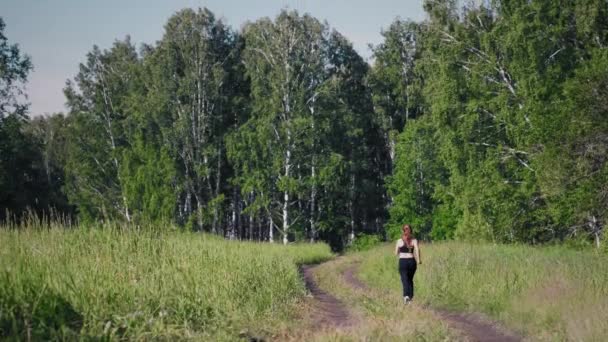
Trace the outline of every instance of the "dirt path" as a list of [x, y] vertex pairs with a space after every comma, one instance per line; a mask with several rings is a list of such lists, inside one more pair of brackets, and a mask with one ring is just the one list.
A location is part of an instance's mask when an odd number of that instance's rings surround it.
[[522, 341], [522, 338], [517, 336], [513, 333], [507, 332], [497, 327], [496, 323], [487, 322], [481, 318], [471, 314], [456, 312], [452, 312], [444, 310], [431, 309], [439, 316], [455, 328], [461, 331], [472, 341], [484, 341], [511, 342]]
[[313, 273], [316, 266], [305, 265], [300, 268], [305, 282], [306, 287], [310, 292], [314, 299], [312, 304], [314, 312], [314, 318], [316, 325], [327, 328], [328, 327], [345, 327], [353, 325], [355, 320], [350, 314], [345, 305], [340, 300], [321, 289], [319, 287], [314, 280]]
[[[349, 327], [356, 324], [356, 319], [352, 316], [344, 303], [319, 287], [315, 281], [313, 275], [314, 269], [319, 266], [302, 266], [301, 271], [307, 288], [310, 292], [313, 298], [311, 305], [314, 312], [310, 313], [316, 327], [321, 328], [330, 329], [334, 328]], [[431, 308], [425, 307], [424, 309], [428, 310], [441, 319], [447, 322], [449, 326], [460, 331], [469, 341], [485, 341], [508, 342], [521, 341], [522, 338], [513, 333], [501, 329], [496, 323], [488, 321], [477, 315]], [[366, 285], [356, 276], [357, 270], [357, 266], [352, 264], [341, 273], [345, 283], [355, 289], [365, 291], [371, 289]]]
[[354, 288], [362, 290], [368, 290], [369, 288], [367, 285], [360, 281], [358, 277], [355, 275], [356, 271], [356, 266], [352, 265], [346, 269], [343, 274], [344, 278], [349, 285]]
[[[430, 308], [426, 308], [434, 313], [442, 319], [448, 322], [448, 324], [454, 328], [460, 330], [470, 341], [485, 341], [510, 342], [521, 341], [522, 338], [513, 333], [507, 332], [499, 328], [497, 324], [487, 321], [475, 315]], [[344, 271], [343, 276], [346, 282], [355, 289], [366, 290], [371, 289], [356, 277], [356, 266], [352, 265]]]

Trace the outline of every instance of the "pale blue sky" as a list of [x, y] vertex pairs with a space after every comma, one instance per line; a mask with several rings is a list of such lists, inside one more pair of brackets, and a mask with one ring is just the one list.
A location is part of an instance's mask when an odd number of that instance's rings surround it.
[[7, 26], [5, 33], [11, 43], [18, 43], [23, 51], [31, 56], [35, 68], [29, 78], [28, 91], [31, 104], [30, 113], [34, 115], [64, 111], [65, 98], [62, 92], [66, 79], [74, 77], [87, 52], [96, 44], [104, 49], [110, 47], [113, 41], [130, 35], [134, 43], [153, 43], [161, 38], [166, 20], [177, 10], [187, 7], [207, 7], [232, 27], [238, 30], [245, 21], [252, 21], [265, 16], [274, 17], [283, 8], [296, 9], [301, 12], [307, 12], [322, 20], [327, 20], [331, 26], [349, 38], [361, 55], [369, 59], [370, 52], [366, 45], [381, 43], [380, 29], [388, 27], [395, 17], [407, 18], [418, 21], [423, 19], [422, 0], [250, 0], [94, 0], [0, 0], [0, 13]]

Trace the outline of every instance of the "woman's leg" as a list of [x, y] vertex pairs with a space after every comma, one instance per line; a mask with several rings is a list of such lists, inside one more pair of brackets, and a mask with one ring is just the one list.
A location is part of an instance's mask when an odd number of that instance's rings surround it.
[[415, 259], [411, 258], [412, 259], [408, 259], [407, 272], [407, 280], [406, 278], [407, 286], [407, 291], [408, 289], [406, 296], [410, 296], [410, 300], [414, 295], [414, 285], [413, 280], [417, 267], [417, 265]]
[[408, 274], [405, 259], [399, 259], [399, 263], [398, 268], [400, 275], [403, 291], [403, 297], [404, 297], [408, 296], [407, 292], [408, 286]]

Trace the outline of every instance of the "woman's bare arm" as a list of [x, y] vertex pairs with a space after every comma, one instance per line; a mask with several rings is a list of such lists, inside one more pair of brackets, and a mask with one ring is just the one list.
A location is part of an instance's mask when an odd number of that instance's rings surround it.
[[414, 255], [416, 260], [418, 264], [420, 264], [422, 263], [420, 255], [420, 247], [418, 241], [419, 240], [416, 240], [415, 245], [415, 255]]

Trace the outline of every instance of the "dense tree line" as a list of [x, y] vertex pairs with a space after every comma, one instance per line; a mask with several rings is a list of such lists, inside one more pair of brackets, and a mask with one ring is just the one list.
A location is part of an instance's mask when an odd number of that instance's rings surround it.
[[61, 189], [63, 178], [63, 165], [61, 161], [62, 156], [59, 148], [55, 148], [58, 141], [64, 139], [65, 135], [53, 136], [52, 130], [64, 128], [59, 124], [60, 116], [42, 120], [38, 119], [30, 121], [27, 116], [28, 103], [25, 88], [27, 77], [33, 66], [28, 56], [23, 55], [17, 44], [10, 44], [4, 33], [5, 22], [0, 17], [0, 222], [11, 220], [20, 220], [23, 212], [28, 210], [34, 213], [67, 213], [68, 217], [73, 209]]
[[[119, 220], [137, 225], [148, 223], [175, 223], [193, 230], [214, 232], [230, 238], [291, 241], [325, 239], [338, 248], [361, 232], [382, 233], [386, 210], [383, 182], [385, 151], [378, 142], [383, 134], [374, 117], [370, 91], [366, 84], [368, 65], [341, 34], [311, 16], [283, 11], [273, 20], [266, 18], [249, 23], [239, 32], [234, 31], [206, 9], [197, 10], [185, 9], [169, 18], [161, 41], [137, 49], [128, 38], [117, 41], [107, 51], [95, 47], [87, 55], [77, 75], [67, 82], [65, 92], [69, 113], [23, 122], [30, 128], [14, 130], [20, 132], [30, 131], [41, 143], [35, 146], [44, 156], [28, 156], [33, 164], [49, 159], [61, 173], [49, 178], [74, 207], [62, 207], [67, 214], [75, 214], [83, 222]], [[46, 207], [25, 203], [10, 209], [15, 212], [27, 208], [43, 213]]]
[[430, 19], [420, 24], [395, 22], [385, 34], [385, 44], [377, 49], [377, 73], [393, 75], [383, 78], [395, 99], [377, 102], [387, 108], [395, 107], [414, 114], [415, 118], [407, 121], [396, 148], [396, 167], [387, 187], [395, 200], [390, 212], [393, 227], [404, 220], [413, 221], [433, 238], [462, 238], [509, 242], [523, 241], [533, 243], [570, 238], [594, 239], [599, 245], [603, 228], [608, 220], [608, 125], [608, 47], [608, 2], [601, 1], [502, 0], [459, 8], [456, 1], [426, 1], [425, 7]]
[[323, 239], [338, 248], [362, 233], [394, 236], [402, 222], [412, 222], [419, 235], [437, 240], [454, 238], [537, 243], [578, 237], [599, 244], [608, 214], [608, 3], [604, 1], [498, 0], [464, 4], [450, 0], [428, 0], [423, 3], [429, 18], [421, 23], [397, 19], [382, 33], [385, 41], [374, 47], [371, 66], [360, 57], [343, 35], [311, 16], [283, 10], [275, 19], [261, 18], [236, 32], [207, 10], [184, 9], [168, 19], [162, 39], [153, 45], [134, 46], [127, 36], [105, 51], [94, 47], [80, 66], [80, 72], [65, 86], [68, 114], [27, 119], [23, 87], [32, 63], [0, 34], [2, 75], [0, 112], [0, 205], [17, 216], [27, 208], [42, 215], [51, 212], [78, 217], [80, 222], [123, 221], [138, 225], [146, 223], [174, 223], [189, 229], [212, 232], [230, 238], [286, 241]]

